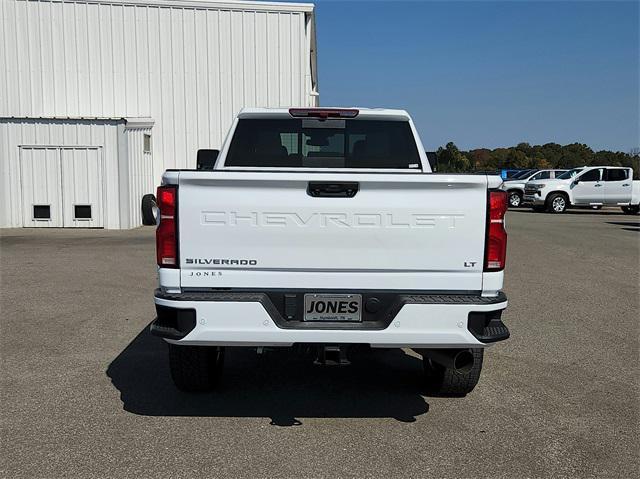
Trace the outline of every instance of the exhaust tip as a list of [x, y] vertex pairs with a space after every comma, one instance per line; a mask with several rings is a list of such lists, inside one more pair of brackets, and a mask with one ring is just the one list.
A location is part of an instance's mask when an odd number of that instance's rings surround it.
[[471, 371], [474, 363], [474, 358], [472, 352], [469, 350], [464, 350], [457, 353], [454, 358], [453, 363], [454, 368], [457, 372], [464, 373]]

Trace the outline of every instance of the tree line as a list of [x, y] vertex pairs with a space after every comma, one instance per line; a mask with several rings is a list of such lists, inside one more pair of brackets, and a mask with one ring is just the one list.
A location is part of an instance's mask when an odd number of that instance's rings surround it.
[[449, 142], [445, 147], [441, 147], [436, 151], [437, 163], [437, 171], [442, 172], [467, 172], [498, 171], [504, 168], [535, 168], [539, 169], [554, 168], [567, 169], [586, 165], [621, 166], [633, 167], [634, 173], [634, 178], [638, 179], [640, 172], [640, 149], [636, 148], [628, 153], [605, 150], [595, 151], [584, 144], [576, 143], [565, 145], [560, 145], [556, 143], [549, 143], [542, 145], [531, 145], [527, 143], [520, 143], [514, 147], [490, 149], [483, 148], [466, 151], [459, 150], [453, 142]]

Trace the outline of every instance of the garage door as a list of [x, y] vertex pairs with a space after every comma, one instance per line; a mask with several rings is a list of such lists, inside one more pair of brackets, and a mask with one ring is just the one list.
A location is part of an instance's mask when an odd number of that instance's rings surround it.
[[20, 152], [23, 217], [23, 227], [103, 227], [103, 176], [101, 148], [35, 147], [22, 147]]

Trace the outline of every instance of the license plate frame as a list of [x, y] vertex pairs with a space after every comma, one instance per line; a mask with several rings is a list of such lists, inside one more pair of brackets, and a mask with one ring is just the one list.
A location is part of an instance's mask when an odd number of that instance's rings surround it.
[[[306, 322], [362, 322], [362, 294], [343, 294], [321, 293], [308, 293], [304, 295], [304, 307], [303, 320]], [[352, 311], [355, 307], [356, 311]]]

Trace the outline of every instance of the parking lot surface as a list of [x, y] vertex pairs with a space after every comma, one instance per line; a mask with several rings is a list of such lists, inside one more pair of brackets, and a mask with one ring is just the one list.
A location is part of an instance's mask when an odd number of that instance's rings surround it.
[[482, 477], [633, 477], [639, 469], [639, 266], [640, 220], [612, 210], [578, 211], [559, 216], [520, 210], [508, 213], [509, 249], [505, 289], [510, 305], [503, 317], [513, 337], [487, 350], [481, 383], [466, 399], [424, 397], [420, 383], [421, 362], [407, 351], [388, 351], [356, 353], [351, 367], [321, 367], [286, 351], [258, 355], [248, 350], [232, 350], [227, 357], [224, 382], [219, 392], [202, 395], [180, 394], [170, 382], [165, 343], [149, 334], [147, 326], [154, 317], [152, 293], [156, 282], [153, 228], [129, 231], [4, 229], [0, 244], [1, 278], [1, 427], [0, 476], [5, 477]]

